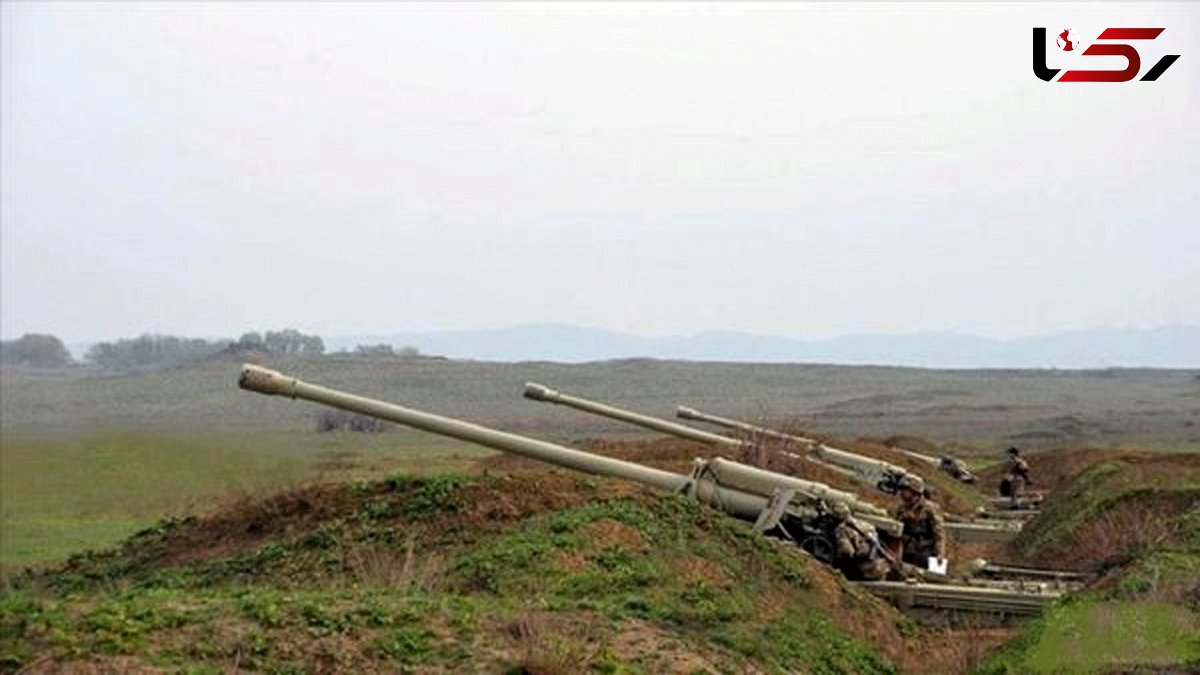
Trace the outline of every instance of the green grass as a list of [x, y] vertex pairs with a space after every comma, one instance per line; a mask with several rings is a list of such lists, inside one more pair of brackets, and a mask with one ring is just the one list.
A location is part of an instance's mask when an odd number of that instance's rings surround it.
[[[682, 658], [703, 658], [707, 668], [739, 672], [751, 665], [768, 672], [802, 671], [821, 673], [891, 672], [893, 668], [869, 647], [845, 635], [821, 604], [821, 595], [809, 587], [810, 565], [793, 551], [750, 533], [745, 526], [677, 496], [608, 498], [505, 525], [461, 527], [474, 521], [462, 491], [478, 484], [501, 493], [514, 487], [502, 479], [447, 476], [424, 479], [401, 477], [351, 487], [327, 498], [341, 506], [313, 530], [273, 539], [248, 552], [168, 567], [146, 552], [202, 525], [196, 521], [164, 524], [139, 535], [118, 551], [76, 558], [68, 567], [18, 579], [0, 598], [0, 670], [13, 670], [47, 655], [57, 662], [119, 658], [169, 669], [238, 667], [273, 672], [312, 669], [315, 665], [357, 672], [390, 672], [418, 667], [454, 671], [656, 672]], [[361, 550], [414, 545], [416, 558], [441, 560], [441, 573], [418, 582], [398, 583], [349, 572], [344, 564]], [[406, 544], [390, 534], [425, 527], [450, 529]], [[385, 514], [368, 507], [391, 500]], [[632, 646], [620, 636], [639, 635]]]
[[4, 435], [0, 448], [0, 567], [57, 561], [77, 551], [108, 546], [167, 515], [205, 511], [222, 500], [250, 493], [265, 493], [318, 476], [324, 460], [342, 458], [335, 473], [338, 478], [367, 478], [398, 470], [417, 475], [459, 470], [488, 452], [447, 443], [432, 447], [405, 447], [406, 434], [284, 434], [256, 439], [243, 435], [146, 433], [107, 431], [77, 436], [55, 435], [28, 437]]
[[1195, 614], [1182, 606], [1159, 602], [1101, 600], [1093, 595], [1066, 600], [1054, 605], [1024, 630], [1021, 637], [980, 669], [980, 673], [1091, 673], [1135, 668], [1158, 669], [1200, 666], [1200, 622]]
[[[1154, 506], [1154, 510], [1137, 511], [1145, 520], [1128, 525], [1165, 533], [1148, 540], [1126, 537], [1124, 549], [1098, 547], [1092, 564], [1106, 571], [1111, 582], [1060, 601], [1023, 629], [1019, 637], [982, 665], [981, 673], [1023, 673], [1129, 671], [1139, 669], [1180, 671], [1200, 668], [1200, 488], [1194, 463], [1159, 458], [1153, 462], [1112, 461], [1090, 467], [1051, 498], [1042, 515], [1019, 536], [1016, 547], [1028, 555], [1053, 560], [1078, 542], [1072, 535], [1116, 510]], [[1149, 522], [1154, 518], [1168, 519], [1170, 532], [1160, 523]]]
[[280, 455], [239, 452], [220, 446], [159, 435], [111, 432], [67, 439], [5, 439], [0, 452], [0, 508], [1, 517], [0, 560], [6, 565], [54, 560], [81, 549], [115, 542], [166, 513], [202, 507], [204, 502], [225, 495], [275, 487], [300, 479], [306, 472], [306, 462]]

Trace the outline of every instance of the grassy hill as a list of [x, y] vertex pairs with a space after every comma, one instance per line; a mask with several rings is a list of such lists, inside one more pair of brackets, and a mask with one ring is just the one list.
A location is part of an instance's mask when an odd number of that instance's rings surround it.
[[[950, 629], [918, 625], [795, 549], [752, 534], [746, 525], [678, 496], [652, 494], [625, 482], [592, 478], [502, 457], [484, 460], [481, 473], [317, 483], [237, 500], [201, 515], [165, 519], [111, 549], [78, 553], [59, 566], [14, 576], [0, 599], [0, 665], [29, 672], [168, 669], [303, 672], [317, 670], [453, 672], [967, 672], [1008, 673], [1190, 668], [1200, 663], [1198, 486], [1200, 463], [1194, 456], [1116, 453], [1089, 467], [1080, 451], [1042, 462], [1045, 473], [1060, 482], [1043, 515], [1004, 555], [1017, 562], [1065, 564], [1102, 573], [1091, 589], [1059, 603], [1009, 641], [1013, 631], [960, 624]], [[672, 443], [608, 445], [616, 455], [633, 454], [656, 466], [676, 467], [691, 448]]]
[[108, 552], [77, 555], [59, 569], [19, 579], [0, 603], [0, 661], [7, 670], [44, 665], [136, 669], [145, 667], [242, 668], [272, 672], [335, 669], [363, 672], [426, 671], [613, 672], [765, 669], [769, 671], [889, 672], [895, 667], [877, 647], [861, 641], [866, 634], [889, 636], [895, 656], [906, 621], [872, 598], [844, 588], [816, 563], [684, 498], [652, 496], [619, 484], [546, 472], [516, 476], [409, 478], [303, 488], [233, 506], [207, 518], [164, 521]]
[[1057, 671], [1067, 664], [1078, 673], [1141, 669], [1150, 672], [1177, 672], [1200, 669], [1200, 455], [1157, 455], [1148, 453], [1080, 451], [1062, 454], [1055, 462], [1049, 478], [1061, 483], [1040, 517], [1032, 522], [1013, 545], [1013, 556], [1031, 563], [1089, 570], [1102, 576], [1089, 590], [1065, 600], [1026, 627], [1015, 641], [990, 659], [981, 672], [990, 673]]

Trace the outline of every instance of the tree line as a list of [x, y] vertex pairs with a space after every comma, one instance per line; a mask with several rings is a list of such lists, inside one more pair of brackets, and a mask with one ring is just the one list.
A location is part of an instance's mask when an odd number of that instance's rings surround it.
[[[324, 340], [319, 336], [288, 328], [276, 331], [248, 332], [236, 340], [224, 339], [210, 340], [158, 334], [148, 334], [93, 344], [84, 355], [81, 364], [77, 363], [60, 338], [53, 335], [29, 333], [15, 339], [0, 342], [0, 365], [36, 368], [59, 368], [81, 365], [116, 371], [144, 370], [175, 366], [196, 361], [222, 353], [260, 353], [276, 355], [322, 356], [327, 352]], [[415, 347], [395, 348], [389, 344], [357, 345], [353, 353], [361, 355], [411, 357], [421, 356]]]

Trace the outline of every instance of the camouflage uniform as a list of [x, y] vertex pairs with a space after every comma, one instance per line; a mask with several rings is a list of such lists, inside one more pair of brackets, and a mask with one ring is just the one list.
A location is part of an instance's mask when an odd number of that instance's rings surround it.
[[943, 516], [939, 505], [921, 498], [910, 504], [901, 503], [894, 509], [893, 517], [902, 523], [903, 555], [901, 559], [922, 569], [926, 568], [929, 557], [946, 558], [946, 540]]
[[851, 517], [846, 517], [834, 530], [836, 554], [834, 565], [852, 580], [881, 580], [888, 574], [888, 564], [878, 555], [874, 545], [865, 534], [871, 526], [860, 524]]
[[1024, 459], [1017, 455], [1011, 454], [1008, 459], [1007, 470], [1008, 471], [1007, 480], [1009, 484], [1010, 495], [1015, 503], [1021, 494], [1023, 487], [1032, 483], [1029, 476], [1030, 467]]

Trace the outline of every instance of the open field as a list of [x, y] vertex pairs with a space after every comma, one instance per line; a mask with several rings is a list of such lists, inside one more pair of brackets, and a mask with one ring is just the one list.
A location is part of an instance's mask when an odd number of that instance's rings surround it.
[[[1034, 447], [1075, 444], [1151, 446], [1182, 450], [1200, 450], [1200, 371], [1174, 370], [1032, 371], [940, 371], [901, 368], [628, 360], [575, 365], [531, 362], [509, 363], [332, 356], [273, 360], [268, 365], [311, 380], [416, 407], [524, 432], [568, 440], [586, 435], [630, 433], [630, 428], [575, 412], [538, 405], [520, 398], [521, 384], [533, 380], [562, 390], [669, 418], [677, 405], [689, 405], [718, 414], [774, 422], [792, 422], [838, 436], [913, 434], [936, 440], [970, 443], [993, 449], [1015, 442]], [[82, 370], [45, 373], [11, 370], [2, 371], [4, 432], [88, 430], [101, 427], [145, 430], [291, 432], [312, 428], [312, 405], [292, 405], [239, 393], [234, 386], [240, 361], [223, 357], [188, 367], [137, 375], [94, 375]]]
[[[521, 399], [520, 386], [527, 380], [668, 418], [678, 404], [768, 424], [790, 424], [843, 437], [913, 435], [955, 445], [956, 451], [990, 462], [995, 450], [1012, 443], [1033, 447], [1128, 445], [1175, 451], [1200, 450], [1200, 379], [1191, 371], [935, 371], [895, 368], [671, 362], [637, 360], [575, 365], [543, 363], [496, 363], [342, 356], [286, 359], [268, 364], [314, 381], [559, 442], [578, 444], [595, 437], [645, 438], [645, 431], [563, 408]], [[316, 406], [253, 395], [235, 389], [239, 361], [221, 358], [183, 368], [134, 375], [102, 375], [80, 369], [54, 372], [0, 370], [0, 462], [2, 469], [0, 563], [6, 566], [59, 559], [70, 551], [109, 544], [166, 514], [213, 504], [252, 491], [287, 486], [323, 473], [358, 479], [392, 472], [429, 473], [462, 470], [490, 452], [419, 432], [397, 429], [381, 434], [315, 433]]]

